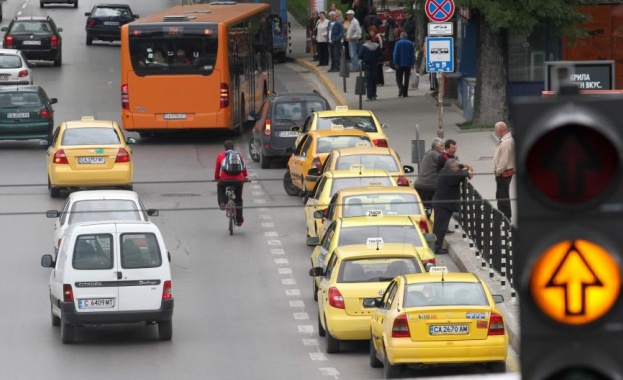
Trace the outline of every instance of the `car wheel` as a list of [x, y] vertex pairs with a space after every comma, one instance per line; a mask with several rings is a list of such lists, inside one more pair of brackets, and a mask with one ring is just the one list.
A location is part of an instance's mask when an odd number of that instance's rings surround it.
[[302, 193], [302, 200], [304, 205], [306, 204], [309, 198], [309, 192], [306, 191]]
[[379, 360], [377, 356], [377, 352], [374, 346], [373, 340], [371, 338], [370, 342], [369, 355], [370, 362], [370, 366], [373, 368], [379, 368], [383, 367], [383, 363]]
[[40, 8], [44, 8], [44, 4], [41, 0], [40, 4]]
[[488, 364], [488, 366], [489, 372], [494, 373], [505, 373], [507, 372], [506, 363], [504, 362], [493, 362]]
[[318, 287], [315, 279], [313, 278], [312, 277], [313, 289], [313, 297], [314, 301], [318, 302]]
[[326, 352], [331, 354], [334, 353], [338, 353], [340, 349], [340, 341], [336, 339], [331, 335], [330, 331], [326, 331]]
[[133, 185], [128, 185], [126, 186], [121, 187], [125, 190], [132, 191], [133, 191]]
[[[383, 362], [383, 371], [385, 379], [392, 379], [397, 377], [400, 376], [401, 372], [402, 372], [402, 368], [399, 364], [395, 366], [390, 364], [388, 360], [387, 354], [385, 354]], [[387, 352], [387, 350], [384, 351]]]
[[270, 168], [271, 162], [271, 157], [264, 155], [260, 149], [260, 164], [261, 168], [265, 169]]
[[86, 45], [90, 46], [91, 44], [92, 46], [93, 38], [89, 36], [88, 36], [86, 38]]
[[52, 304], [50, 304], [50, 308], [51, 322], [52, 326], [54, 326], [56, 327], [61, 325], [61, 319], [53, 313], [53, 309]]
[[319, 312], [318, 315], [318, 333], [320, 337], [324, 337], [326, 334], [326, 332], [321, 323], [320, 316]]
[[252, 137], [249, 142], [249, 154], [250, 156], [254, 162], [258, 162], [260, 161], [260, 157], [259, 153], [260, 149], [259, 143], [259, 139]]
[[172, 320], [167, 320], [169, 321], [162, 321], [158, 322], [158, 325], [159, 339], [162, 340], [168, 341], [172, 339], [173, 330], [172, 329]]
[[52, 198], [56, 198], [60, 197], [60, 189], [58, 188], [52, 187], [49, 177], [48, 178], [48, 188], [50, 192], [50, 195]]
[[56, 67], [58, 67], [62, 65], [62, 56], [59, 57], [54, 59], [53, 61], [53, 65]]
[[279, 52], [277, 55], [277, 59], [278, 63], [285, 63], [286, 61], [286, 52]]
[[289, 169], [285, 173], [283, 181], [284, 188], [287, 194], [291, 196], [295, 196], [298, 195], [299, 191], [293, 184], [291, 177], [291, 175]]
[[65, 323], [61, 321], [60, 329], [61, 339], [62, 343], [66, 344], [70, 344], [74, 342], [75, 338], [75, 328], [72, 324], [68, 323]]
[[78, 8], [78, 1], [75, 1], [74, 4], [74, 8]]

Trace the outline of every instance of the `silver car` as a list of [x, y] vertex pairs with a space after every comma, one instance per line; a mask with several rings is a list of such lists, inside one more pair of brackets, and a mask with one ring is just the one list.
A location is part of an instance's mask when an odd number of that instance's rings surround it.
[[33, 73], [31, 69], [34, 64], [29, 63], [21, 51], [13, 49], [0, 49], [0, 85], [16, 85], [20, 84], [25, 85], [33, 85]]

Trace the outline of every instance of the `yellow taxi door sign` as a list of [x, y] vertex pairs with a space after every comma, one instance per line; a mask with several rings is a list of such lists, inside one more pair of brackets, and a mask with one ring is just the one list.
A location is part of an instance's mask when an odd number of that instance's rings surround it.
[[558, 322], [570, 325], [581, 325], [593, 322], [606, 314], [616, 302], [619, 296], [621, 284], [621, 272], [618, 264], [604, 248], [592, 242], [584, 240], [568, 240], [557, 243], [546, 250], [533, 267], [530, 282], [530, 290], [533, 298], [538, 307], [548, 316]]

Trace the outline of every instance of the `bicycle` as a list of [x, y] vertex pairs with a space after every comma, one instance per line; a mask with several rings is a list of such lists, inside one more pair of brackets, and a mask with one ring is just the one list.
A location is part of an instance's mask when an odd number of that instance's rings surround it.
[[227, 186], [225, 192], [228, 200], [225, 206], [226, 216], [229, 220], [229, 231], [230, 235], [233, 235], [234, 226], [236, 222], [237, 208], [235, 201], [236, 198], [234, 186]]

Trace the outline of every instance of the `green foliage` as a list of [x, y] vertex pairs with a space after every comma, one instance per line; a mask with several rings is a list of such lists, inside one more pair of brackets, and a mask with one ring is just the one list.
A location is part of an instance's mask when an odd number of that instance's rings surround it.
[[461, 130], [465, 130], [465, 131], [469, 130], [474, 131], [481, 131], [492, 130], [494, 129], [494, 125], [475, 124], [471, 121], [467, 121], [462, 123], [457, 123], [456, 126]]
[[287, 8], [290, 13], [301, 25], [306, 26], [309, 18], [308, 5], [308, 0], [287, 0]]

